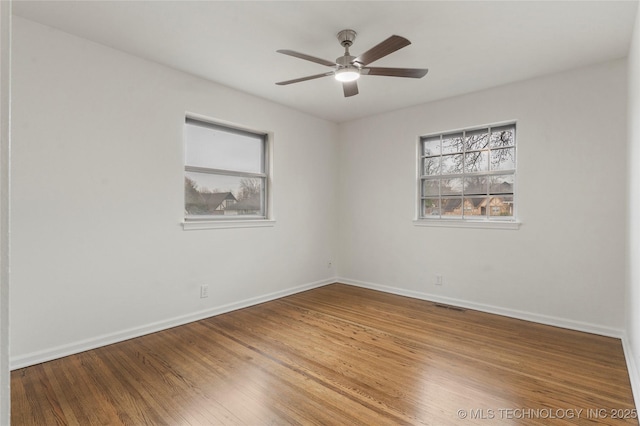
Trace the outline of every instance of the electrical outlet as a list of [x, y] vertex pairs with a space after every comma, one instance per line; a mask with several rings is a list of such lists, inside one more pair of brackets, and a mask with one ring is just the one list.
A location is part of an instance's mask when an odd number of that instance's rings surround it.
[[435, 277], [435, 285], [440, 286], [444, 285], [443, 284], [443, 276], [440, 274], [436, 274]]
[[209, 286], [207, 285], [201, 285], [200, 292], [200, 297], [203, 298], [207, 298], [209, 295]]

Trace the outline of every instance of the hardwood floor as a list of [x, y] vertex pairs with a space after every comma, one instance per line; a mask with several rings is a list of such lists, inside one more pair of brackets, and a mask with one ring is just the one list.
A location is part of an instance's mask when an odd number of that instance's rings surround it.
[[472, 311], [453, 310], [427, 302], [339, 284], [334, 284], [172, 329], [12, 372], [12, 421], [14, 425], [92, 425], [96, 424], [159, 425], [266, 425], [299, 424], [347, 425], [450, 424], [637, 424], [629, 380], [621, 344], [619, 340]]

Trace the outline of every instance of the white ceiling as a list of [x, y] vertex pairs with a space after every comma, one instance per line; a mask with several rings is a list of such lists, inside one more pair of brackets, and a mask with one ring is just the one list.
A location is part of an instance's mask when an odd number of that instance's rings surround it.
[[[321, 1], [14, 1], [15, 14], [112, 47], [335, 122], [342, 122], [520, 80], [627, 56], [638, 1], [635, 1]], [[327, 67], [277, 53], [276, 49], [290, 49], [333, 61], [344, 52], [334, 35], [347, 27], [359, 33], [350, 53], [356, 56], [393, 34], [408, 37], [412, 44], [372, 64], [378, 66], [430, 68], [428, 75], [421, 80], [364, 75], [359, 81], [360, 95], [344, 99], [340, 83], [329, 77], [278, 87], [275, 82], [330, 71]]]

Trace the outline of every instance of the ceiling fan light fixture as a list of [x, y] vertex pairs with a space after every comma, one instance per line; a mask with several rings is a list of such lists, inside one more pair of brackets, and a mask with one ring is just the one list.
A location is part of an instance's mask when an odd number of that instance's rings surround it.
[[347, 67], [336, 70], [335, 75], [335, 79], [341, 82], [351, 82], [359, 79], [360, 75], [360, 70], [355, 67]]

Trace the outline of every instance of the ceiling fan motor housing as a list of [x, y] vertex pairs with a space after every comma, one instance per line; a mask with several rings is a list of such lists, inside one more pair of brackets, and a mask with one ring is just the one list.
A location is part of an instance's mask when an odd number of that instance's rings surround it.
[[339, 67], [340, 68], [347, 67], [351, 67], [356, 64], [352, 64], [352, 63], [355, 58], [356, 57], [348, 55], [344, 55], [337, 58], [336, 59], [336, 63]]

